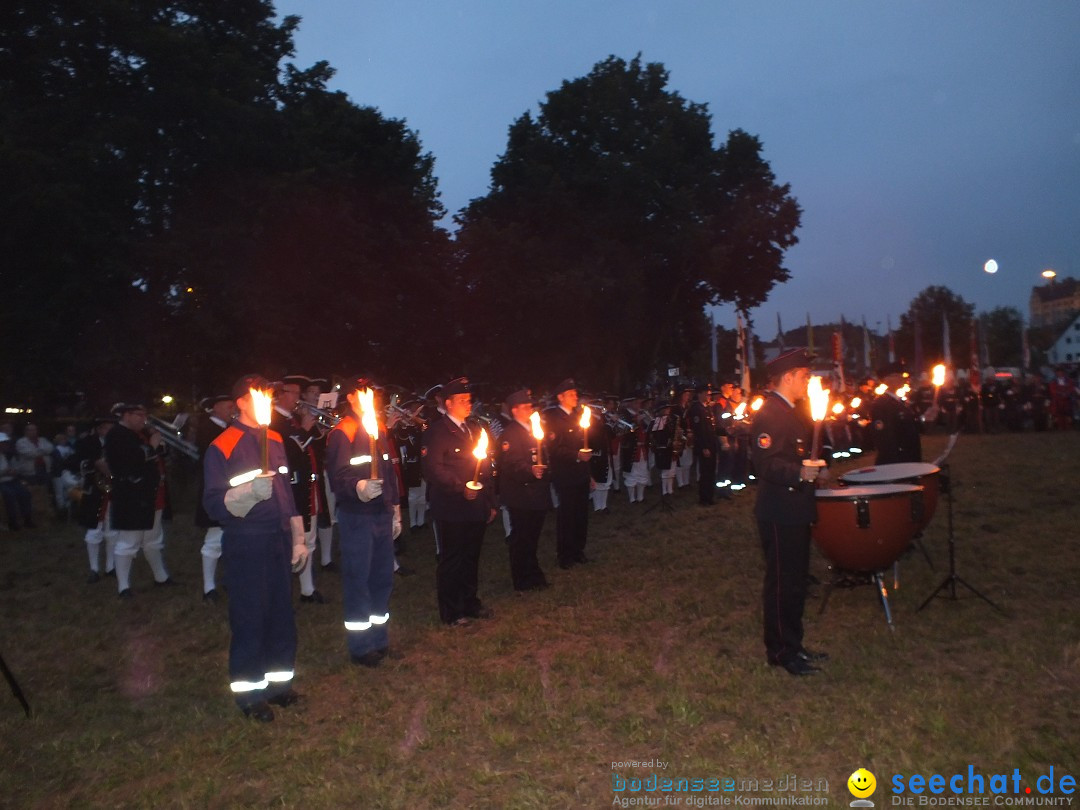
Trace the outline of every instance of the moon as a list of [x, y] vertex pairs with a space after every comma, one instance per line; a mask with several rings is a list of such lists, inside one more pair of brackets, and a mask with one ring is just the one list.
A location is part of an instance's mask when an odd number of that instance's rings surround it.
[[995, 274], [998, 270], [998, 264], [995, 260], [991, 259], [984, 264], [984, 271], [989, 274]]

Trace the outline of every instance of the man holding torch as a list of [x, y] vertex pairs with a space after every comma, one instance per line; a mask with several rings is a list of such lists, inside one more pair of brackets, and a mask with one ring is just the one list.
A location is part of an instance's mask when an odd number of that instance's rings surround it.
[[[892, 363], [879, 370], [879, 376], [888, 389], [876, 398], [871, 406], [870, 415], [874, 443], [877, 453], [875, 461], [876, 465], [911, 462], [921, 462], [921, 441], [919, 431], [918, 418], [915, 412], [897, 393], [909, 377], [901, 363]], [[944, 366], [940, 381], [935, 380], [935, 384], [939, 389], [943, 381]]]
[[230, 682], [237, 704], [245, 715], [265, 723], [275, 719], [270, 704], [285, 707], [296, 703], [301, 697], [292, 689], [297, 639], [291, 596], [290, 566], [295, 571], [308, 561], [304, 529], [289, 484], [289, 474], [282, 436], [268, 429], [271, 406], [270, 384], [260, 375], [247, 375], [236, 382], [231, 393], [240, 416], [212, 442], [205, 455], [203, 504], [209, 516], [223, 525], [222, 543], [231, 635], [229, 662]]
[[448, 383], [442, 389], [444, 413], [431, 421], [423, 435], [422, 460], [424, 478], [428, 483], [430, 510], [434, 523], [438, 557], [436, 576], [438, 605], [441, 621], [450, 626], [466, 626], [473, 618], [490, 618], [494, 615], [478, 598], [478, 567], [485, 529], [497, 513], [490, 463], [486, 459], [486, 435], [483, 430], [470, 428], [466, 420], [472, 410], [472, 397], [468, 380], [462, 376]]
[[394, 560], [393, 542], [401, 533], [401, 511], [397, 471], [391, 463], [388, 438], [378, 420], [371, 382], [361, 377], [342, 387], [349, 409], [328, 436], [326, 466], [335, 500], [339, 528], [343, 595], [348, 650], [353, 663], [369, 667], [378, 666], [389, 650], [387, 626], [389, 615], [388, 605], [393, 586]]
[[512, 582], [516, 591], [539, 590], [549, 586], [537, 559], [537, 547], [547, 511], [551, 509], [550, 483], [547, 466], [542, 460], [542, 442], [544, 435], [534, 408], [531, 391], [524, 389], [511, 393], [506, 402], [512, 417], [500, 436], [500, 500], [509, 511], [511, 531], [507, 539]]
[[764, 637], [768, 664], [785, 668], [792, 675], [801, 676], [820, 671], [812, 663], [826, 659], [824, 653], [811, 653], [803, 647], [802, 617], [806, 595], [809, 566], [810, 526], [816, 518], [815, 482], [824, 464], [808, 463], [814, 429], [796, 407], [796, 403], [807, 395], [812, 355], [801, 349], [782, 354], [766, 366], [770, 389], [762, 406], [754, 418], [751, 451], [758, 487], [755, 510], [766, 566], [763, 591]]
[[556, 388], [557, 405], [545, 411], [544, 419], [552, 481], [558, 501], [556, 516], [557, 558], [560, 568], [569, 570], [574, 564], [590, 562], [584, 551], [587, 539], [588, 503], [591, 484], [590, 461], [593, 452], [588, 447], [587, 432], [581, 427], [581, 417], [585, 415], [578, 408], [578, 392], [576, 383], [571, 379], [565, 379]]

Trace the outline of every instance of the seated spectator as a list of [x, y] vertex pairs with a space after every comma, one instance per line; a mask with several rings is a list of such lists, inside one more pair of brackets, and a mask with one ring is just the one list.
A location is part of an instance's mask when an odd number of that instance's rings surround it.
[[54, 439], [54, 447], [51, 458], [51, 474], [57, 513], [62, 517], [66, 517], [70, 504], [68, 493], [80, 483], [78, 468], [79, 461], [76, 457], [73, 439], [68, 433], [57, 433]]
[[7, 433], [0, 433], [0, 496], [3, 500], [7, 514], [9, 527], [13, 531], [20, 529], [20, 517], [27, 528], [34, 528], [31, 507], [31, 494], [20, 477], [17, 470], [8, 460], [11, 448], [11, 440]]
[[38, 435], [38, 425], [29, 422], [24, 429], [24, 435], [15, 443], [16, 461], [16, 467], [19, 473], [28, 483], [45, 485], [49, 483], [51, 462], [51, 456], [54, 448], [52, 443]]

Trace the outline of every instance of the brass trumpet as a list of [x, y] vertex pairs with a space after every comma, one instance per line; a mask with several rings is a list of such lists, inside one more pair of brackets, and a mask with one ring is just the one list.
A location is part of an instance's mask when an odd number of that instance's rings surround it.
[[195, 444], [183, 438], [177, 427], [173, 424], [153, 415], [147, 415], [147, 423], [159, 434], [166, 445], [175, 450], [184, 454], [193, 460], [198, 460], [200, 456], [199, 450]]
[[341, 417], [327, 410], [319, 408], [303, 400], [298, 400], [296, 407], [297, 410], [303, 409], [313, 415], [320, 426], [328, 430], [332, 429], [341, 421]]

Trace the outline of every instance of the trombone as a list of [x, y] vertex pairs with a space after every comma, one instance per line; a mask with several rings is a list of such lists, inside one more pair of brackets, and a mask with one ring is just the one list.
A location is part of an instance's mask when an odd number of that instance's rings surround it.
[[174, 424], [152, 415], [147, 415], [147, 423], [159, 434], [166, 445], [175, 450], [184, 454], [193, 460], [198, 460], [200, 456], [199, 450], [195, 444], [183, 438], [178, 429]]

